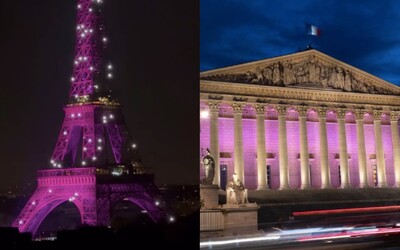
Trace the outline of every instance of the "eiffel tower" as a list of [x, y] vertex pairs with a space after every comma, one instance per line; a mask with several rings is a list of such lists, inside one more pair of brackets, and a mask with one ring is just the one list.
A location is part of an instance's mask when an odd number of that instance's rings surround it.
[[130, 138], [125, 123], [121, 105], [111, 97], [108, 86], [113, 76], [113, 66], [105, 58], [108, 40], [105, 34], [102, 12], [103, 0], [77, 0], [77, 21], [74, 65], [68, 104], [64, 108], [65, 116], [55, 148], [50, 161], [50, 168], [37, 170], [37, 178], [38, 186], [17, 218], [13, 223], [13, 227], [18, 227], [21, 232], [30, 232], [34, 235], [44, 219], [54, 208], [67, 201], [74, 203], [79, 210], [82, 224], [91, 225], [110, 225], [112, 210], [115, 204], [122, 200], [131, 201], [146, 211], [155, 222], [162, 220], [164, 215], [157, 200], [158, 190], [154, 183], [154, 176], [145, 173], [134, 143]]

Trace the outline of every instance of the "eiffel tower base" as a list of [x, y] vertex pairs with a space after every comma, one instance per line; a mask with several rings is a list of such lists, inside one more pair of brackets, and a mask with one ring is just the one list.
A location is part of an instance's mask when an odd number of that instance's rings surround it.
[[163, 213], [156, 201], [158, 194], [158, 190], [154, 183], [154, 176], [149, 174], [144, 174], [120, 176], [102, 175], [101, 170], [93, 167], [77, 168], [55, 169], [38, 170], [38, 186], [33, 194], [17, 218], [13, 223], [13, 227], [18, 227], [20, 232], [29, 232], [35, 235], [40, 225], [49, 213], [58, 206], [66, 201], [74, 203], [78, 209], [81, 217], [81, 224], [95, 226], [109, 226], [114, 205], [123, 200], [127, 200], [133, 202], [147, 212], [154, 222], [160, 222], [164, 217]]

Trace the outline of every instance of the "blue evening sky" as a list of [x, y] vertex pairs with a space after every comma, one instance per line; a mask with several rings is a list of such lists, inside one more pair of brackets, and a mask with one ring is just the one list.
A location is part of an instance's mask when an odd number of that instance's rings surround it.
[[[301, 48], [305, 48], [311, 41], [314, 48], [337, 59], [368, 72], [389, 82], [400, 85], [400, 1], [395, 0], [276, 0], [200, 0], [200, 70], [203, 71], [297, 52]], [[317, 26], [321, 31], [321, 36], [313, 37], [306, 34], [306, 22]]]

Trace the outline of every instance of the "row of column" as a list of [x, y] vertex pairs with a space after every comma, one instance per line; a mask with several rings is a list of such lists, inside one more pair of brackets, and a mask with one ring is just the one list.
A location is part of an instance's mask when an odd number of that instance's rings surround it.
[[[262, 190], [267, 189], [266, 158], [265, 129], [264, 123], [265, 117], [265, 108], [263, 104], [255, 104], [257, 133], [257, 189]], [[276, 108], [278, 115], [279, 149], [280, 189], [289, 189], [289, 177], [288, 152], [286, 126], [286, 106], [279, 104]], [[299, 114], [300, 161], [301, 169], [301, 189], [311, 188], [310, 177], [309, 158], [307, 128], [307, 116], [308, 106], [298, 106], [296, 109]], [[244, 170], [242, 124], [242, 114], [245, 103], [241, 102], [233, 102], [232, 105], [234, 116], [234, 171], [244, 183]], [[331, 188], [329, 166], [327, 132], [326, 121], [327, 107], [317, 107], [319, 125], [321, 182], [321, 188]], [[347, 110], [339, 107], [336, 111], [338, 127], [339, 151], [341, 179], [341, 187], [346, 188], [350, 187], [350, 181], [345, 124], [345, 117]], [[220, 164], [218, 134], [218, 127], [219, 101], [209, 101], [210, 117], [210, 152], [213, 156], [215, 161], [215, 175], [214, 184], [220, 185]], [[368, 187], [366, 152], [364, 136], [364, 117], [365, 111], [361, 109], [355, 110], [357, 138], [360, 187]], [[382, 139], [381, 124], [382, 110], [373, 110], [374, 122], [374, 129], [377, 167], [378, 173], [378, 186], [383, 187], [387, 186], [386, 179], [386, 172]], [[395, 173], [395, 185], [400, 187], [400, 154], [398, 126], [399, 111], [391, 111], [390, 115]]]

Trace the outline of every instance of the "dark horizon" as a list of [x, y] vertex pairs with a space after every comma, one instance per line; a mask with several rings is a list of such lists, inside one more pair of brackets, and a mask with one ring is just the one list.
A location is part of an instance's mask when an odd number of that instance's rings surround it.
[[[169, 3], [159, 0], [142, 2], [122, 0], [105, 1], [105, 15], [106, 32], [109, 38], [109, 51], [110, 59], [115, 69], [115, 75], [111, 87], [115, 97], [122, 104], [126, 122], [131, 135], [137, 144], [139, 153], [145, 166], [153, 173], [157, 184], [198, 184], [198, 129], [198, 71], [199, 67], [198, 44], [198, 4], [182, 0]], [[0, 12], [2, 28], [0, 30], [0, 46], [3, 50], [3, 59], [0, 64], [3, 80], [1, 93], [0, 124], [3, 134], [0, 146], [0, 189], [29, 182], [35, 185], [36, 173], [37, 169], [50, 167], [50, 159], [64, 118], [63, 107], [67, 103], [73, 63], [76, 21], [76, 1], [62, 0], [57, 1], [47, 0], [36, 1], [22, 0], [12, 1], [0, 0]]]

